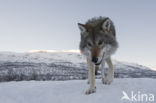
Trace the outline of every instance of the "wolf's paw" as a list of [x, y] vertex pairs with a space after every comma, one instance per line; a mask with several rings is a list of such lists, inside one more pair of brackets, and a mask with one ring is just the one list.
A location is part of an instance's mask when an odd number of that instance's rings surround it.
[[96, 86], [95, 88], [91, 88], [86, 91], [85, 94], [88, 95], [96, 92]]
[[113, 79], [113, 77], [105, 77], [107, 78], [102, 78], [102, 83], [108, 85], [110, 85], [112, 83]]
[[105, 84], [105, 78], [102, 78], [102, 83]]

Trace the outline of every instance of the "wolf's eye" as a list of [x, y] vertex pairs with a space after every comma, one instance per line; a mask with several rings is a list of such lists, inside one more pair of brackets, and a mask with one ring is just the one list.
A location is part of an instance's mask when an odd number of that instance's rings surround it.
[[90, 48], [92, 45], [89, 41], [87, 44]]
[[101, 42], [100, 40], [98, 43], [99, 46], [103, 44], [102, 40]]

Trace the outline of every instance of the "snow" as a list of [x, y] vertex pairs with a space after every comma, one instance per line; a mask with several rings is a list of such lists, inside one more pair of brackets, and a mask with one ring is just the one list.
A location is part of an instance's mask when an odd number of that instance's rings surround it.
[[[4, 52], [0, 52], [0, 79], [2, 82], [0, 82], [0, 103], [134, 103], [130, 101], [122, 101], [121, 99], [123, 95], [122, 92], [130, 94], [131, 91], [141, 94], [142, 93], [151, 93], [156, 95], [156, 91], [155, 87], [156, 83], [156, 79], [151, 79], [156, 77], [156, 71], [149, 70], [150, 68], [133, 63], [121, 62], [117, 60], [113, 60], [113, 64], [115, 69], [115, 76], [117, 77], [111, 85], [103, 85], [100, 79], [96, 79], [96, 86], [97, 90], [96, 93], [89, 95], [85, 95], [85, 91], [90, 87], [87, 83], [87, 80], [70, 80], [71, 79], [86, 79], [87, 75], [87, 64], [85, 58], [77, 51], [59, 51], [61, 52], [55, 51], [46, 52], [44, 51], [31, 51], [28, 53], [22, 53]], [[49, 81], [24, 81], [16, 82], [11, 80], [51, 80]], [[69, 80], [71, 81], [50, 81], [52, 80]], [[5, 81], [13, 81], [11, 82], [4, 82]], [[122, 78], [126, 76], [128, 78]], [[148, 102], [151, 103], [156, 103], [154, 102]]]
[[[144, 78], [132, 78], [126, 78], [122, 79], [115, 79], [113, 83], [110, 85], [103, 85], [100, 79], [96, 80], [96, 86], [97, 90], [95, 94], [85, 95], [85, 90], [87, 90], [89, 86], [88, 85], [86, 80], [80, 80], [60, 81], [32, 81], [12, 82], [6, 82], [0, 83], [0, 103], [132, 103], [134, 102], [126, 101], [122, 101], [121, 98], [123, 96], [122, 92], [125, 91], [128, 95], [130, 91], [131, 91], [143, 93], [151, 93], [155, 95], [156, 95], [156, 91], [155, 87], [156, 83], [156, 79]], [[148, 103], [146, 102], [140, 102], [143, 103]], [[153, 102], [148, 102], [151, 103], [155, 103]]]
[[[21, 53], [7, 52], [0, 52], [0, 62], [27, 62], [40, 63], [44, 63], [48, 64], [52, 63], [69, 62], [73, 64], [74, 65], [79, 67], [82, 63], [85, 63], [86, 65], [86, 58], [77, 51], [76, 53], [74, 50], [70, 50], [72, 51], [58, 51], [60, 52], [54, 51], [49, 52], [43, 51], [37, 52], [37, 51], [25, 53]], [[139, 68], [149, 70], [150, 68], [140, 65], [133, 63], [121, 62], [117, 60], [113, 60], [113, 65], [114, 63], [115, 67], [120, 68], [124, 68], [128, 70], [133, 70], [134, 66], [136, 68]]]
[[66, 61], [71, 62], [77, 64], [77, 63], [81, 63], [86, 61], [83, 56], [79, 53], [71, 52], [34, 52], [22, 53], [6, 52], [0, 52], [0, 61], [4, 61], [17, 62], [27, 62], [42, 63], [40, 62], [48, 63], [55, 62]]
[[[60, 80], [87, 79], [88, 69], [85, 57], [80, 54], [80, 53], [72, 51], [59, 51], [61, 52], [56, 51], [50, 52], [41, 51], [39, 52], [20, 53], [8, 52], [0, 52], [0, 82], [9, 81], [33, 80]], [[131, 78], [129, 77], [136, 78], [156, 78], [156, 71], [154, 71], [147, 67], [132, 63], [121, 62], [116, 60], [113, 60], [114, 69], [115, 73], [115, 78]], [[99, 74], [101, 73], [101, 69], [99, 69]], [[106, 72], [108, 68], [106, 64]], [[97, 78], [102, 78], [100, 77], [99, 77]]]
[[[80, 52], [72, 50], [68, 51], [54, 51], [54, 50], [50, 52], [47, 51], [47, 52], [43, 50], [44, 51], [38, 51], [38, 52], [34, 50], [33, 50], [34, 52], [30, 51], [32, 52], [23, 53], [7, 52], [0, 52], [0, 62], [26, 62], [43, 63], [47, 63], [47, 64], [55, 62], [70, 62], [74, 64], [75, 65], [79, 66], [80, 63], [86, 63], [86, 58], [81, 54], [80, 53]], [[136, 67], [140, 68], [141, 67], [143, 69], [150, 69], [150, 68], [143, 66], [133, 63], [121, 62], [117, 60], [113, 60], [113, 64], [117, 65], [118, 67], [130, 65], [132, 67]]]

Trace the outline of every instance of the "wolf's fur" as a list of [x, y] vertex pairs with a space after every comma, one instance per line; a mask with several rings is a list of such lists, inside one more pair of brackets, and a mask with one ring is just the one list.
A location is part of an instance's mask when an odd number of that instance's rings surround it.
[[[113, 22], [107, 17], [100, 17], [96, 18], [93, 18], [87, 21], [86, 24], [82, 24], [78, 23], [81, 33], [80, 50], [82, 54], [86, 56], [89, 69], [88, 78], [90, 85], [89, 91], [88, 89], [86, 93], [87, 95], [96, 91], [95, 84], [95, 73], [97, 74], [98, 67], [101, 63], [102, 67], [102, 80], [103, 84], [109, 84], [113, 81], [114, 73], [113, 67], [111, 59], [111, 55], [115, 52], [118, 46], [118, 44], [116, 40], [116, 36], [115, 29]], [[108, 74], [106, 77], [104, 74], [104, 68], [105, 62], [108, 64], [109, 68]]]

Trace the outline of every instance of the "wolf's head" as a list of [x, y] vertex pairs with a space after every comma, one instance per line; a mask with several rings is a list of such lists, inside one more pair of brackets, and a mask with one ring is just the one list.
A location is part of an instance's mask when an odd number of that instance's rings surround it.
[[81, 36], [80, 49], [81, 52], [96, 65], [98, 65], [100, 64], [102, 60], [107, 58], [115, 51], [117, 47], [117, 43], [115, 37], [115, 29], [113, 24], [111, 20], [108, 18], [99, 17], [98, 19], [94, 18], [90, 20], [85, 24], [82, 24], [78, 23], [78, 26], [81, 32]]

